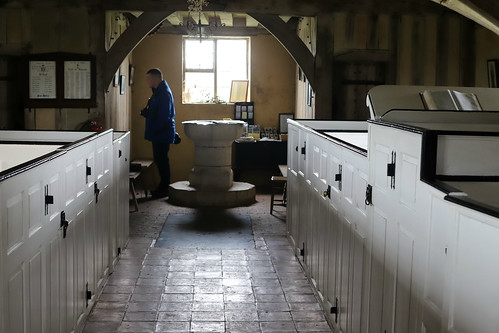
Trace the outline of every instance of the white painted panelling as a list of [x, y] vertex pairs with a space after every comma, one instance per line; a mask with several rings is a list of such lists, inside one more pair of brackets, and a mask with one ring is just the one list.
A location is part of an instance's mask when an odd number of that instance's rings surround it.
[[26, 305], [25, 302], [26, 300], [24, 288], [25, 281], [24, 276], [24, 267], [21, 267], [21, 269], [17, 271], [13, 275], [9, 277], [7, 288], [8, 301], [7, 303], [8, 307], [9, 315], [6, 319], [6, 326], [9, 330], [9, 332], [24, 332], [25, 322], [25, 309]]
[[397, 278], [395, 308], [395, 327], [394, 332], [409, 332], [413, 331], [413, 327], [414, 317], [416, 313], [416, 304], [414, 300], [416, 295], [414, 295], [413, 284], [414, 258], [414, 237], [402, 228], [399, 228], [399, 240], [397, 254], [398, 254], [397, 263]]
[[[114, 156], [111, 131], [89, 138], [80, 144], [60, 151], [56, 157], [42, 164], [0, 181], [0, 227], [0, 295], [5, 295], [0, 300], [0, 332], [16, 332], [66, 333], [80, 331], [88, 312], [86, 296], [87, 283], [93, 296], [99, 292], [110, 266], [115, 260], [117, 250], [110, 250], [111, 218], [122, 217], [119, 223], [121, 247], [125, 246], [128, 236], [128, 194], [129, 134], [125, 132], [126, 144], [121, 147], [123, 159], [118, 164], [121, 176], [114, 178]], [[59, 139], [52, 133], [42, 132], [41, 137], [46, 136], [58, 142], [64, 142], [68, 137], [64, 131]], [[63, 210], [69, 223], [66, 238], [60, 225]], [[101, 190], [98, 204], [95, 199], [94, 182], [98, 176]], [[45, 194], [53, 196], [55, 203], [45, 205]], [[17, 133], [0, 132], [0, 137], [16, 137]], [[92, 171], [87, 181], [87, 158]], [[78, 133], [76, 137], [88, 137], [89, 133]], [[117, 228], [113, 230], [114, 238], [118, 238]], [[99, 152], [96, 170], [96, 151]], [[109, 214], [115, 208], [116, 215]]]
[[61, 131], [12, 131], [0, 131], [0, 141], [21, 142], [36, 142], [40, 143], [53, 142], [60, 142], [69, 143], [84, 139], [94, 134], [94, 133], [83, 132]]
[[23, 241], [23, 208], [22, 193], [18, 193], [13, 196], [7, 200], [6, 205], [6, 217], [5, 221], [7, 229], [7, 240], [8, 252], [9, 254], [17, 248]]
[[387, 146], [383, 144], [376, 144], [375, 149], [370, 152], [374, 155], [374, 164], [373, 168], [375, 173], [373, 180], [377, 190], [387, 192], [390, 186], [390, 180], [387, 174], [387, 164], [391, 163], [393, 150]]
[[454, 283], [452, 289], [450, 309], [449, 331], [458, 333], [473, 332], [496, 333], [499, 326], [499, 318], [497, 310], [497, 301], [499, 297], [499, 287], [497, 283], [499, 279], [499, 251], [497, 251], [497, 242], [499, 238], [499, 224], [491, 219], [480, 219], [475, 216], [461, 213], [458, 219], [459, 225], [454, 259], [456, 263], [454, 274]]
[[356, 147], [366, 150], [368, 149], [368, 136], [367, 132], [365, 133], [354, 133], [334, 132], [325, 132], [325, 134], [338, 139], [342, 141], [350, 144]]
[[58, 234], [50, 242], [48, 246], [48, 251], [49, 255], [47, 265], [48, 271], [47, 278], [48, 282], [47, 287], [47, 301], [48, 305], [47, 309], [49, 313], [47, 319], [49, 322], [47, 331], [57, 333], [61, 332], [61, 315], [60, 311], [61, 297], [61, 287], [60, 280], [62, 277], [60, 267], [60, 261], [59, 259], [61, 255], [60, 251], [61, 247], [61, 239]]
[[28, 196], [27, 201], [29, 213], [28, 219], [29, 223], [28, 228], [28, 237], [32, 238], [31, 237], [38, 231], [42, 228], [42, 214], [45, 213], [39, 209], [43, 206], [42, 203], [43, 199], [42, 194], [40, 182], [32, 187], [27, 191]]
[[28, 262], [28, 276], [29, 283], [28, 287], [29, 292], [27, 296], [29, 300], [29, 315], [27, 316], [28, 322], [28, 332], [36, 333], [37, 332], [41, 332], [44, 326], [42, 322], [45, 320], [45, 299], [42, 295], [42, 291], [45, 295], [45, 280], [42, 262], [42, 252], [36, 252], [34, 256]]
[[415, 210], [416, 206], [416, 185], [419, 180], [418, 167], [418, 160], [411, 156], [405, 153], [402, 153], [401, 161], [400, 174], [400, 200], [401, 204], [405, 205], [409, 210]]
[[446, 278], [445, 273], [447, 269], [448, 261], [447, 256], [449, 245], [451, 228], [450, 224], [451, 220], [446, 217], [452, 214], [448, 205], [441, 199], [432, 195], [430, 225], [430, 232], [428, 254], [427, 280], [424, 294], [425, 300], [436, 311], [441, 312], [443, 309], [443, 302]]
[[[289, 149], [290, 154], [289, 161], [291, 168], [294, 161], [298, 161], [299, 175], [296, 181], [292, 174], [288, 174], [288, 187], [291, 196], [299, 196], [299, 204], [294, 206], [288, 203], [288, 228], [292, 242], [304, 245], [304, 264], [324, 304], [330, 307], [335, 306], [338, 300], [338, 322], [333, 322], [336, 328], [349, 332], [360, 327], [367, 327], [367, 321], [357, 322], [356, 318], [362, 318], [368, 309], [367, 302], [363, 302], [363, 295], [367, 294], [366, 288], [369, 276], [368, 271], [364, 269], [367, 259], [366, 238], [368, 234], [365, 200], [354, 194], [354, 190], [362, 186], [364, 194], [367, 183], [368, 165], [366, 157], [335, 144], [325, 137], [307, 134], [307, 129], [297, 128], [290, 122], [290, 131], [289, 142], [297, 141], [301, 147], [306, 146], [305, 155], [300, 149]], [[356, 158], [366, 161], [358, 166]], [[330, 320], [335, 321], [336, 316], [331, 314]], [[298, 214], [293, 214], [294, 209], [298, 210]]]
[[[499, 239], [499, 221], [492, 217], [445, 200], [446, 194], [421, 181], [422, 132], [404, 130], [370, 122], [368, 156], [357, 153], [297, 122], [290, 122], [290, 143], [296, 142], [288, 151], [290, 172], [288, 179], [290, 198], [288, 209], [288, 234], [295, 246], [305, 248], [305, 258], [301, 258], [307, 272], [319, 293], [329, 319], [336, 331], [345, 333], [370, 332], [392, 333], [407, 332], [447, 333], [496, 332], [499, 325], [496, 302], [499, 297], [499, 273], [497, 243]], [[450, 157], [454, 162], [449, 164], [454, 174], [478, 161], [476, 174], [487, 175], [488, 170], [499, 170], [496, 160], [498, 143], [495, 137], [470, 137], [444, 139], [447, 148], [461, 151]], [[469, 194], [469, 198], [497, 207], [497, 183], [461, 182], [446, 183]], [[373, 206], [365, 205], [365, 192], [368, 184], [373, 185]], [[389, 163], [395, 163], [394, 183], [386, 171]], [[469, 163], [458, 163], [465, 154], [472, 154]], [[338, 304], [338, 317], [330, 310]], [[329, 121], [324, 123], [319, 128], [327, 131]], [[341, 187], [335, 176], [341, 173]], [[486, 155], [490, 156], [491, 162], [485, 160]], [[304, 155], [301, 151], [301, 147], [306, 147]]]
[[4, 171], [11, 168], [42, 156], [55, 151], [61, 146], [57, 145], [33, 145], [11, 144], [0, 144], [0, 172]]
[[495, 176], [499, 176], [499, 137], [483, 136], [451, 136], [443, 135], [438, 138], [437, 171], [437, 175]]

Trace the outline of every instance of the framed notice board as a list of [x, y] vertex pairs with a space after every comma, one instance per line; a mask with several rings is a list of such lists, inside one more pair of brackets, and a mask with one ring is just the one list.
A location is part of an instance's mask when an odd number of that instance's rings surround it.
[[56, 53], [29, 55], [26, 60], [25, 71], [25, 105], [29, 108], [91, 108], [96, 107], [96, 63], [95, 56], [88, 54]]
[[254, 102], [238, 102], [234, 103], [234, 120], [241, 120], [246, 122], [250, 125], [254, 125], [255, 111], [254, 106]]

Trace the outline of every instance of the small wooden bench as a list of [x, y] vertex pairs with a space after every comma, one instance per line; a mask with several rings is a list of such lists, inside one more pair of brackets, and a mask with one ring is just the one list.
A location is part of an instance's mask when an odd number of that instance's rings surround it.
[[[136, 210], [132, 212], [138, 212], [139, 210], [138, 202], [136, 197], [136, 193], [134, 181], [141, 175], [142, 170], [149, 168], [153, 163], [153, 161], [151, 160], [135, 160], [131, 162], [133, 163], [131, 164], [140, 164], [141, 166], [141, 171], [130, 172], [129, 174], [130, 188], [131, 192], [132, 190], [132, 195], [134, 203], [135, 209]], [[145, 193], [147, 198], [147, 188]]]
[[[287, 165], [279, 165], [279, 169], [282, 175], [283, 176], [275, 176], [271, 177], [271, 184], [272, 182], [271, 191], [271, 199], [270, 214], [272, 214], [275, 206], [281, 206], [286, 207], [287, 205]], [[281, 199], [275, 199], [275, 195], [282, 193]]]

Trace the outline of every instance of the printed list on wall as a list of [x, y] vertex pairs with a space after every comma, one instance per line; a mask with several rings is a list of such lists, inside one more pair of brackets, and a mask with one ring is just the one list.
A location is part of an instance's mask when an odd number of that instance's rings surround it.
[[29, 61], [29, 97], [32, 99], [56, 99], [56, 61]]
[[91, 99], [91, 61], [64, 61], [64, 99]]

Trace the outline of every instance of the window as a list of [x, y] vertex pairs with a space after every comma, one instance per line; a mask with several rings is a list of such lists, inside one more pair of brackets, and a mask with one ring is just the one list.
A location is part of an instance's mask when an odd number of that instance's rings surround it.
[[233, 80], [249, 80], [249, 38], [212, 38], [200, 40], [188, 37], [184, 38], [183, 54], [183, 76], [184, 81], [183, 92], [183, 103], [220, 103], [229, 102], [232, 83]]

